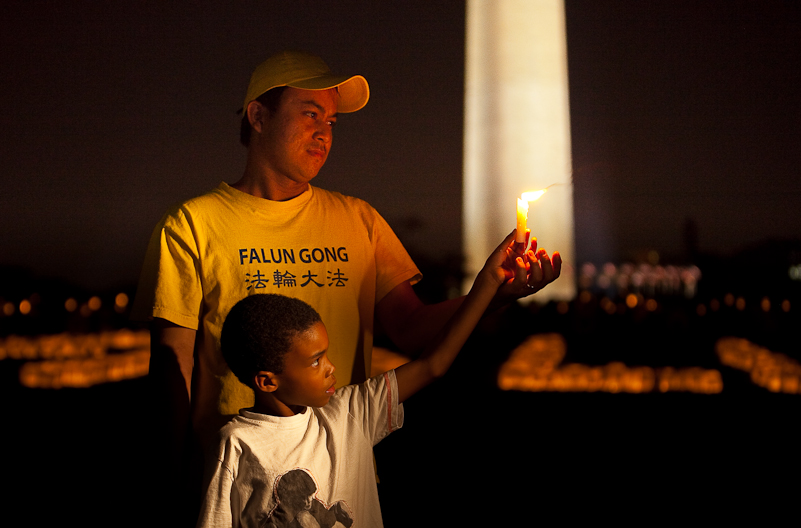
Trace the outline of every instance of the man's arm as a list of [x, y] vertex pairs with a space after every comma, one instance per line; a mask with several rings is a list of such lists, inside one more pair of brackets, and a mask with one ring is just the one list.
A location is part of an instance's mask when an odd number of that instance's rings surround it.
[[191, 383], [194, 359], [195, 330], [179, 326], [164, 319], [154, 318], [151, 324], [151, 349], [149, 378], [155, 413], [161, 430], [169, 434], [171, 451], [176, 456], [174, 460], [179, 461], [183, 452], [190, 420]]
[[[395, 287], [376, 305], [376, 316], [394, 344], [403, 352], [416, 357], [431, 342], [464, 301], [465, 297], [447, 300], [436, 304], [426, 305], [421, 301], [408, 281]], [[537, 250], [537, 241], [533, 238], [530, 248], [525, 252], [526, 244], [511, 244], [504, 249], [505, 258], [502, 266], [506, 273], [506, 280], [495, 293], [488, 308], [495, 309], [537, 292], [558, 277], [561, 271], [561, 258], [558, 252], [551, 258], [544, 249]]]
[[459, 305], [454, 314], [447, 322], [432, 344], [421, 357], [399, 367], [395, 371], [397, 381], [399, 402], [403, 401], [446, 373], [499, 289], [503, 284], [512, 279], [512, 272], [503, 265], [507, 255], [506, 251], [515, 236], [513, 231], [489, 257], [484, 267], [475, 279], [473, 286], [468, 294]]
[[417, 356], [424, 347], [432, 341], [444, 325], [457, 310], [464, 300], [464, 296], [444, 301], [436, 304], [426, 305], [419, 299], [410, 282], [406, 281], [393, 288], [376, 306], [376, 315], [382, 327], [395, 345], [404, 353], [411, 356]]

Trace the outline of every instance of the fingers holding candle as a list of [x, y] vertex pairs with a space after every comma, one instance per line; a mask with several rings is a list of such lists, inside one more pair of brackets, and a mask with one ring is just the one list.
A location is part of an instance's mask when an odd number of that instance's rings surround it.
[[512, 252], [527, 259], [528, 245], [529, 247], [530, 230], [526, 229], [523, 242], [517, 242], [517, 231], [515, 231], [515, 239], [513, 243], [510, 248]]
[[514, 274], [514, 278], [513, 283], [521, 285], [527, 283], [530, 265], [527, 260], [522, 257], [516, 257], [515, 261]]
[[532, 293], [541, 289], [555, 280], [560, 276], [562, 262], [560, 252], [554, 252], [553, 257], [549, 257], [547, 253], [544, 249], [539, 249], [530, 263], [530, 271], [526, 285], [530, 289]]
[[[505, 267], [512, 274], [514, 285], [519, 288], [527, 285], [534, 284], [542, 280], [542, 269], [538, 267], [535, 271], [532, 267], [532, 262], [539, 267], [538, 258], [545, 258], [550, 266], [550, 261], [545, 250], [538, 251], [538, 242], [536, 237], [530, 237], [530, 243], [529, 240], [530, 230], [526, 230], [526, 239], [525, 243], [514, 242], [507, 247], [507, 256]], [[536, 278], [530, 280], [530, 273], [537, 273]], [[527, 295], [533, 292], [526, 292]], [[536, 288], [541, 289], [541, 286]]]
[[505, 243], [500, 246], [504, 248], [505, 252], [505, 258], [503, 263], [503, 267], [507, 275], [507, 285], [514, 285], [515, 288], [519, 288], [526, 283], [528, 276], [528, 270], [529, 266], [528, 261], [528, 256], [525, 243], [516, 243], [516, 230], [509, 235], [508, 239], [510, 240], [508, 244]]
[[497, 294], [510, 300], [525, 297], [540, 290], [559, 276], [561, 269], [561, 258], [556, 251], [552, 260], [544, 250], [539, 250], [536, 238], [530, 236], [530, 231], [527, 226], [530, 203], [537, 200], [548, 190], [550, 186], [540, 190], [522, 193], [517, 200], [517, 217], [516, 228], [514, 232], [514, 243], [510, 243], [506, 250], [506, 259], [503, 266], [507, 275], [512, 277], [500, 289]]
[[559, 277], [561, 270], [562, 261], [558, 252], [554, 252], [551, 258], [544, 249], [539, 249], [537, 239], [533, 236], [527, 249], [525, 245], [515, 243], [516, 229], [507, 238], [497, 249], [501, 253], [497, 256], [502, 259], [501, 269], [503, 273], [505, 282], [501, 285], [491, 305], [492, 309], [498, 308], [516, 300], [526, 297], [540, 290]]
[[531, 237], [529, 249], [526, 252], [527, 257], [528, 257], [532, 260], [536, 258], [536, 254], [538, 246], [538, 242], [536, 237]]
[[543, 273], [542, 264], [535, 257], [531, 262], [530, 269], [530, 273], [527, 281], [526, 286], [531, 289], [535, 289], [537, 284], [541, 282], [543, 277]]

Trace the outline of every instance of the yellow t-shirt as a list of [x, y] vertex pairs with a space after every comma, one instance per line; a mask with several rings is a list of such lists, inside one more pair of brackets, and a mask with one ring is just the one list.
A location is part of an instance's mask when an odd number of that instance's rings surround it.
[[330, 334], [329, 357], [337, 368], [338, 386], [364, 381], [371, 370], [374, 307], [391, 289], [405, 281], [417, 282], [422, 276], [385, 220], [365, 201], [313, 187], [293, 200], [278, 202], [255, 197], [223, 183], [208, 193], [171, 208], [155, 228], [148, 248], [132, 316], [141, 319], [157, 317], [197, 331], [192, 391], [192, 415], [196, 430], [217, 427], [222, 416], [236, 415], [241, 408], [253, 406], [253, 392], [233, 376], [220, 353], [219, 341], [224, 318], [235, 303], [249, 294], [278, 293], [304, 300], [319, 312]]

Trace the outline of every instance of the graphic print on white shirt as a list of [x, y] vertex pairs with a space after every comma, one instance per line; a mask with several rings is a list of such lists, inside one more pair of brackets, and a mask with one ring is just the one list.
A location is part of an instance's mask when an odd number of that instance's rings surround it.
[[279, 476], [276, 480], [273, 487], [277, 505], [269, 515], [265, 526], [272, 528], [286, 527], [319, 528], [333, 527], [337, 522], [342, 526], [349, 527], [353, 524], [353, 514], [344, 500], [337, 501], [329, 506], [317, 498], [318, 487], [313, 477], [307, 470], [297, 468], [289, 471]]

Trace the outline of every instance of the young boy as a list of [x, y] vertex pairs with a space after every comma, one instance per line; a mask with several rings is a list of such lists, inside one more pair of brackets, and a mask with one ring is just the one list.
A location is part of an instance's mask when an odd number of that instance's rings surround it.
[[[447, 371], [501, 285], [514, 279], [506, 258], [516, 258], [511, 248], [513, 233], [491, 254], [467, 297], [423, 356], [359, 385], [347, 386], [335, 391], [335, 367], [327, 358], [328, 334], [317, 312], [302, 301], [274, 294], [252, 295], [240, 301], [229, 313], [223, 327], [221, 340], [222, 354], [237, 377], [255, 390], [255, 406], [241, 411], [220, 431], [217, 447], [209, 460], [206, 493], [197, 526], [322, 526], [382, 526], [373, 462], [373, 446], [402, 425], [404, 417], [402, 402]], [[542, 249], [536, 256], [530, 250], [526, 255], [535, 286], [525, 282], [529, 288], [539, 288], [558, 277], [560, 260], [556, 252], [552, 264]]]

